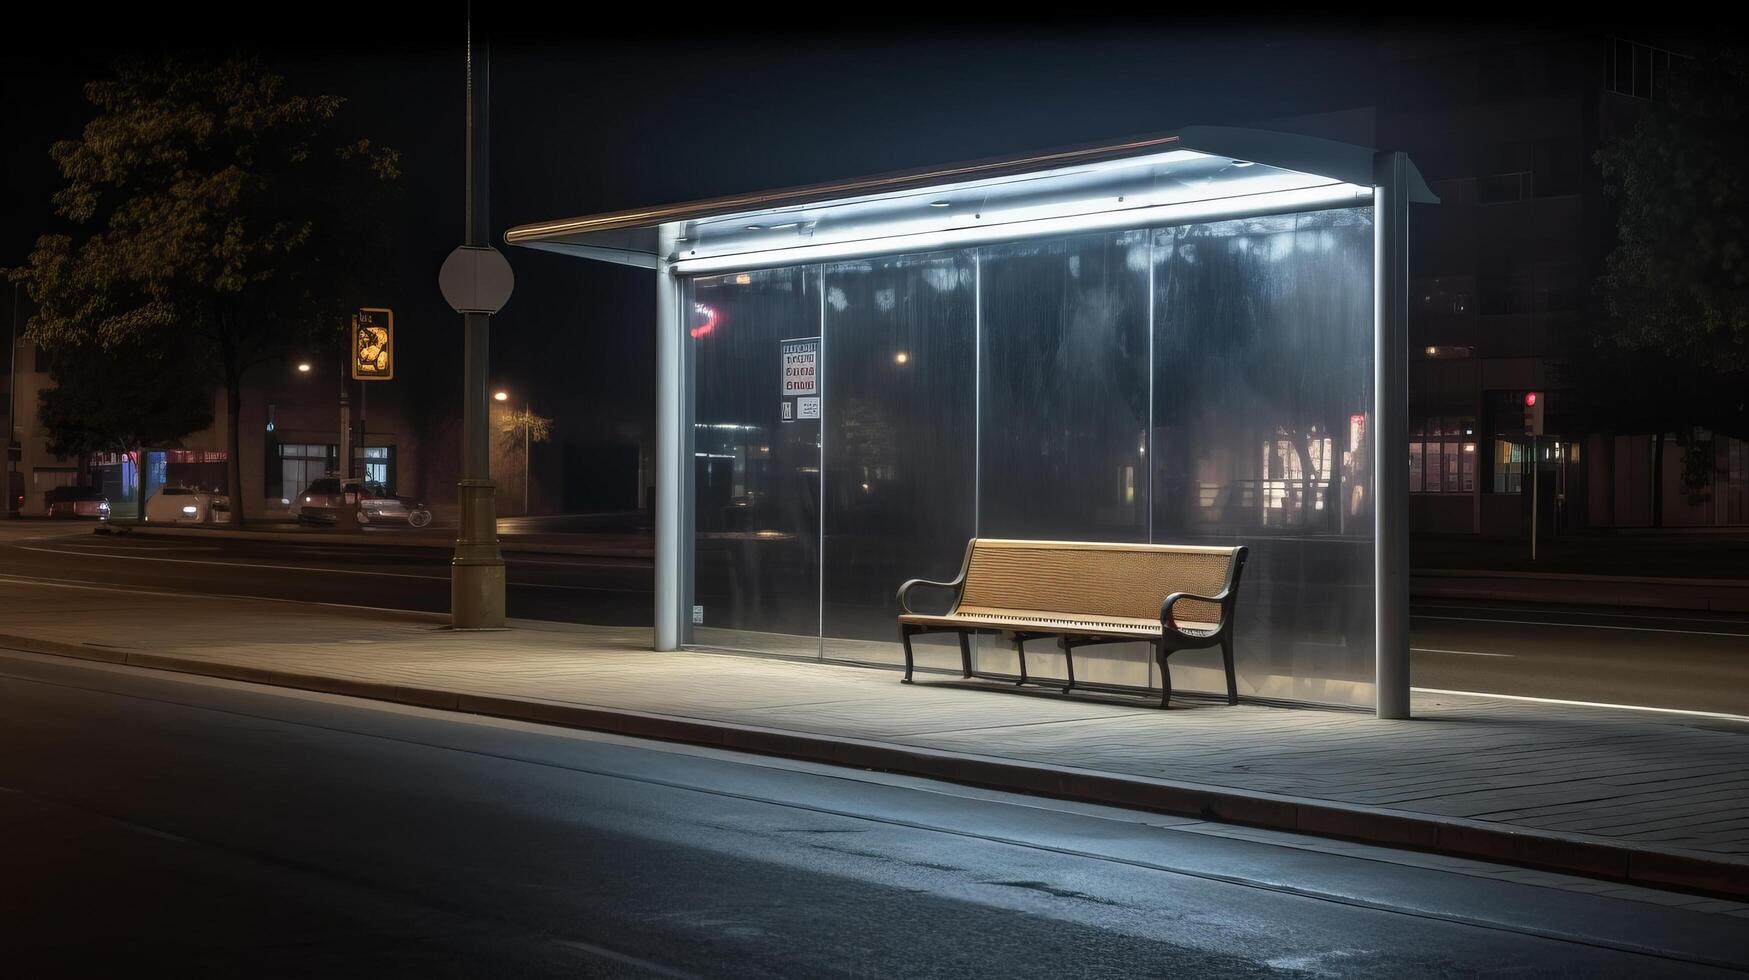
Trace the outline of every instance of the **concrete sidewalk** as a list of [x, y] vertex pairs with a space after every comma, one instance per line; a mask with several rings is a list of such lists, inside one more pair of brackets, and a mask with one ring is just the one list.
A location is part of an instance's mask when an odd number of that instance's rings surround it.
[[1529, 866], [1643, 885], [1749, 899], [1749, 723], [1735, 720], [1419, 693], [1413, 721], [1387, 722], [1354, 712], [1198, 703], [1177, 710], [1015, 693], [938, 674], [903, 687], [894, 671], [705, 652], [652, 653], [649, 630], [522, 623], [506, 633], [454, 633], [430, 615], [13, 582], [0, 587], [0, 647], [195, 673], [842, 764]]

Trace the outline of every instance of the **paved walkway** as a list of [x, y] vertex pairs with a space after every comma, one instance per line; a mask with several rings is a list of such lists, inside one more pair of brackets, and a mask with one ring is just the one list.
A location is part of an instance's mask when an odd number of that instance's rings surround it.
[[1712, 718], [1530, 703], [1491, 698], [1417, 694], [1412, 721], [1382, 721], [1354, 712], [1199, 704], [1177, 710], [1012, 693], [941, 676], [903, 687], [894, 671], [705, 652], [652, 653], [649, 630], [533, 624], [497, 633], [454, 633], [422, 614], [30, 584], [0, 582], [0, 646], [150, 663], [153, 655], [169, 655], [249, 679], [311, 674], [360, 687], [388, 684], [420, 693], [402, 700], [467, 707], [450, 692], [550, 706], [578, 706], [995, 759], [1337, 804], [1416, 819], [1452, 820], [1538, 834], [1537, 840], [1599, 841], [1704, 858], [1717, 878], [1720, 861], [1741, 867], [1741, 881], [1749, 886], [1749, 722]]

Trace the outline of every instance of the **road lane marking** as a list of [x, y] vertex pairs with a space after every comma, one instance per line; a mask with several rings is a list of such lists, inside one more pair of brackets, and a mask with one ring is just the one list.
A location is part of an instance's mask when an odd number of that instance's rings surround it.
[[1701, 610], [1674, 610], [1670, 612], [1617, 613], [1579, 609], [1527, 608], [1480, 606], [1442, 603], [1413, 602], [1414, 607], [1433, 610], [1472, 611], [1486, 611], [1535, 615], [1566, 615], [1594, 617], [1665, 620], [1685, 622], [1749, 626], [1749, 619], [1735, 618], [1719, 615], [1702, 616], [1677, 614], [1682, 612], [1697, 613]]
[[[124, 555], [71, 551], [14, 544], [15, 549], [70, 557], [159, 562], [237, 568], [248, 568], [281, 571], [298, 571], [325, 574], [359, 575], [448, 582], [451, 576], [440, 576], [331, 567], [318, 567], [226, 561], [211, 561], [138, 555]], [[508, 586], [520, 588], [534, 588], [594, 592], [619, 592], [645, 594], [650, 590], [600, 586], [587, 586], [507, 581]]]
[[682, 971], [645, 959], [613, 950], [609, 948], [573, 939], [559, 938], [555, 941], [561, 945], [578, 950], [584, 953], [661, 976], [683, 980], [702, 980], [702, 975]]
[[1518, 625], [1545, 626], [1587, 629], [1663, 633], [1687, 635], [1749, 638], [1749, 631], [1739, 632], [1709, 631], [1597, 624], [1542, 621], [1515, 619], [1498, 619], [1417, 614], [1412, 613], [1410, 619], [1441, 620], [1476, 623], [1494, 623]]
[[1486, 692], [1464, 691], [1413, 687], [1412, 690], [1419, 693], [1477, 697], [1497, 698], [1524, 702], [1645, 712], [1725, 720], [1749, 724], [1749, 715], [1687, 709], [1595, 702]]
[[1509, 658], [1514, 658], [1518, 655], [1505, 653], [1473, 651], [1424, 648], [1418, 648], [1412, 647], [1411, 652], [1424, 653]]
[[[371, 612], [386, 612], [425, 617], [448, 617], [448, 612], [407, 607], [387, 607], [327, 601], [229, 593], [204, 593], [160, 591], [137, 587], [95, 584], [83, 580], [53, 579], [12, 575], [0, 573], [0, 582], [32, 587], [73, 589], [193, 600], [202, 599], [243, 602], [268, 602], [295, 605], [305, 605]], [[585, 625], [566, 620], [549, 620], [520, 616], [509, 619], [513, 624], [518, 621], [565, 626]], [[612, 629], [649, 627], [610, 625], [602, 627]]]
[[[636, 557], [590, 556], [607, 559], [598, 561], [542, 560], [507, 556], [526, 554], [515, 545], [505, 545], [500, 541], [507, 565], [548, 565], [575, 568], [625, 569], [649, 566], [650, 560]], [[224, 552], [223, 548], [216, 545], [201, 545], [189, 547], [174, 545], [148, 544], [141, 540], [104, 542], [80, 540], [64, 540], [64, 546], [92, 550], [64, 552], [69, 555], [92, 555], [101, 556], [118, 547], [129, 547], [144, 551], [180, 552], [185, 551]], [[378, 546], [354, 545], [350, 551], [337, 546], [316, 545], [293, 541], [289, 542], [261, 542], [270, 546], [289, 543], [309, 556], [359, 557], [357, 548]], [[395, 543], [379, 547], [409, 549], [422, 546]], [[62, 540], [51, 538], [25, 538], [21, 541]], [[0, 546], [9, 543], [0, 540]]]
[[251, 602], [272, 602], [299, 605], [309, 605], [377, 612], [407, 613], [422, 616], [443, 616], [444, 612], [403, 607], [383, 607], [303, 599], [223, 593], [205, 593], [173, 592], [113, 585], [94, 584], [79, 580], [32, 578], [0, 574], [0, 582], [31, 587], [55, 588], [122, 593], [131, 595], [154, 596], [190, 600], [210, 599]]

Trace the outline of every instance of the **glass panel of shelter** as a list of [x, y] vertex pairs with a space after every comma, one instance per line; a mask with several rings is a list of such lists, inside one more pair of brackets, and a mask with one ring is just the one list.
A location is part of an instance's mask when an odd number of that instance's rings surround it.
[[[1156, 231], [1154, 255], [1154, 402], [1152, 540], [1159, 542], [1246, 544], [1251, 548], [1236, 638], [1240, 690], [1315, 701], [1369, 704], [1372, 696], [1374, 572], [1372, 550], [1372, 223], [1369, 209], [1344, 209], [1194, 224]], [[1217, 660], [1199, 652], [1174, 658], [1174, 683], [1218, 691]]]
[[[958, 573], [967, 540], [976, 533], [977, 437], [977, 257], [972, 250], [890, 256], [827, 265], [823, 271], [823, 547], [822, 616], [825, 656], [845, 660], [897, 662], [895, 593], [899, 582], [915, 577], [947, 581]], [[932, 667], [958, 664], [958, 642], [945, 634], [917, 638], [919, 661]]]
[[810, 413], [797, 395], [787, 395], [784, 349], [819, 340], [822, 302], [818, 266], [800, 266], [700, 278], [689, 282], [683, 310], [692, 347], [694, 485], [694, 643], [818, 657], [820, 650], [820, 425], [817, 399]]
[[[1372, 212], [1360, 208], [1090, 235], [690, 279], [683, 302], [694, 378], [694, 643], [866, 661], [897, 661], [894, 590], [904, 578], [952, 579], [971, 535], [1252, 545], [1239, 647], [1242, 689], [1330, 702], [1370, 703], [1372, 659], [1371, 462]], [[1090, 650], [1078, 677], [1141, 686], [1156, 682], [1146, 647]], [[813, 340], [815, 405], [804, 410], [786, 386], [786, 365]], [[1212, 657], [1188, 657], [1177, 686], [1220, 689]], [[986, 638], [978, 645], [980, 670], [1012, 671], [1008, 650]], [[945, 647], [922, 657], [946, 665], [958, 658]], [[1039, 657], [1028, 669], [1048, 675], [1055, 657]]]

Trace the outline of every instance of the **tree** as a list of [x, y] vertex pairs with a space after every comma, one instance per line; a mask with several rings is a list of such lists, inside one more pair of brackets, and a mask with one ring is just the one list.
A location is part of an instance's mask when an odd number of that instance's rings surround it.
[[78, 138], [57, 142], [50, 151], [67, 183], [54, 197], [57, 214], [74, 225], [74, 232], [41, 236], [25, 267], [12, 272], [40, 307], [25, 329], [28, 337], [49, 350], [87, 349], [178, 352], [175, 360], [162, 358], [164, 386], [198, 383], [225, 390], [228, 427], [227, 483], [238, 519], [244, 516], [240, 472], [241, 390], [250, 371], [311, 343], [340, 344], [350, 311], [360, 306], [387, 249], [382, 210], [399, 175], [396, 152], [338, 134], [343, 98], [286, 94], [284, 81], [251, 56], [235, 56], [215, 62], [162, 58], [123, 61], [112, 78], [87, 84], [86, 96], [97, 111]]
[[506, 449], [523, 447], [528, 443], [545, 443], [550, 436], [552, 422], [551, 418], [538, 415], [529, 409], [509, 411], [500, 422], [499, 428]]
[[1683, 490], [1693, 498], [1709, 486], [1713, 464], [1711, 444], [1697, 436], [1701, 428], [1749, 437], [1749, 186], [1741, 167], [1749, 146], [1749, 65], [1741, 50], [1725, 48], [1688, 60], [1674, 60], [1654, 102], [1646, 106], [1633, 128], [1598, 153], [1606, 197], [1616, 209], [1616, 239], [1594, 289], [1595, 315], [1572, 325], [1565, 349], [1572, 352], [1554, 367], [1576, 419], [1603, 431], [1650, 434], [1653, 441], [1652, 514], [1654, 526], [1662, 523], [1664, 442], [1672, 433], [1683, 449]]
[[1598, 154], [1607, 195], [1618, 208], [1618, 241], [1606, 261], [1599, 289], [1610, 326], [1602, 340], [1625, 350], [1650, 349], [1686, 359], [1696, 367], [1731, 376], [1749, 376], [1749, 181], [1743, 163], [1749, 156], [1749, 61], [1741, 50], [1725, 48], [1691, 60], [1675, 60], [1663, 89], [1626, 136], [1614, 141]]

